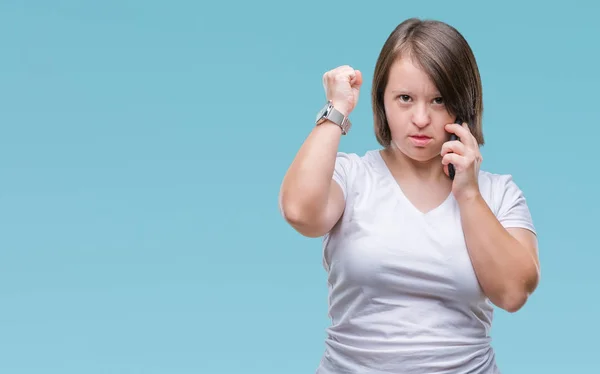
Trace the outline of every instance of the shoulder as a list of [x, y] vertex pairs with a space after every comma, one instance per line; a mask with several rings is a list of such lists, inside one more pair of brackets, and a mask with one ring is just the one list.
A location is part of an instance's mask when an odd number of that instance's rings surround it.
[[356, 153], [338, 152], [337, 151], [335, 165], [335, 172], [348, 181], [363, 173], [376, 169], [378, 166], [378, 162], [380, 158], [378, 150], [370, 150], [361, 155]]
[[479, 176], [479, 184], [482, 195], [495, 215], [505, 227], [524, 227], [534, 231], [531, 215], [525, 194], [511, 174], [498, 174], [485, 171], [480, 171]]
[[363, 154], [343, 152], [337, 152], [333, 178], [342, 188], [345, 197], [350, 189], [360, 188], [356, 185], [357, 182], [364, 183], [369, 175], [378, 170], [378, 163], [380, 158], [378, 150], [369, 150]]
[[358, 171], [361, 168], [371, 168], [375, 167], [378, 160], [379, 154], [379, 150], [369, 150], [362, 154], [345, 152], [338, 151], [336, 155], [336, 165], [340, 165], [349, 168], [353, 168]]
[[480, 185], [490, 188], [496, 188], [494, 189], [502, 188], [506, 187], [507, 184], [514, 183], [512, 174], [499, 174], [490, 172], [485, 170], [481, 170], [478, 177]]
[[522, 193], [521, 189], [518, 186], [511, 174], [499, 174], [483, 170], [479, 172], [478, 180], [479, 179], [480, 190], [491, 197], [498, 197], [507, 194]]
[[369, 150], [362, 154], [347, 152], [338, 151], [336, 155], [336, 159], [345, 162], [349, 163], [358, 164], [369, 162], [372, 157], [374, 152], [378, 152], [375, 150]]

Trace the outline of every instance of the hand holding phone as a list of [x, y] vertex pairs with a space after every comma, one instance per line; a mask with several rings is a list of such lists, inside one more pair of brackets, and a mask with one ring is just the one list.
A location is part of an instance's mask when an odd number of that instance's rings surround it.
[[[451, 180], [454, 180], [455, 174], [455, 168], [453, 164], [451, 163], [449, 164], [448, 165], [448, 170], [449, 176]], [[458, 136], [456, 134], [452, 133], [450, 139], [451, 141], [455, 140], [459, 140]], [[462, 125], [462, 121], [461, 119], [457, 117], [455, 121], [455, 125], [456, 124]]]

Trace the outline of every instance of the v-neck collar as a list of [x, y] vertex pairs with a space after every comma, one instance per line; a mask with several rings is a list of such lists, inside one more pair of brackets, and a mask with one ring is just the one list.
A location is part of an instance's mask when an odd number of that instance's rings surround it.
[[387, 164], [383, 158], [381, 154], [381, 150], [373, 150], [374, 156], [386, 177], [394, 187], [399, 198], [401, 200], [405, 202], [407, 206], [409, 206], [414, 213], [421, 217], [428, 217], [433, 215], [442, 210], [453, 201], [454, 197], [451, 191], [448, 195], [440, 204], [426, 212], [420, 211], [404, 193], [401, 187], [393, 175]]

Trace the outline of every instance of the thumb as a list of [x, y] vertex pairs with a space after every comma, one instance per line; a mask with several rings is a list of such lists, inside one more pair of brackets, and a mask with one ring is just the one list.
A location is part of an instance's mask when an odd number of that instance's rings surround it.
[[362, 72], [361, 74], [360, 70], [355, 70], [355, 74], [354, 78], [351, 82], [351, 84], [353, 88], [357, 88], [361, 86], [362, 84], [363, 79], [362, 78]]

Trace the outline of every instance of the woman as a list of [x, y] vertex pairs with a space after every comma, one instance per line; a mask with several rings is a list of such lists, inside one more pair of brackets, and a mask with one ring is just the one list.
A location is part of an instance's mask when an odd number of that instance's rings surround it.
[[[510, 312], [518, 311], [537, 286], [539, 275], [536, 234], [525, 198], [510, 175], [500, 175], [480, 170], [481, 156], [478, 147], [484, 143], [482, 129], [482, 89], [477, 65], [470, 47], [458, 31], [443, 22], [410, 19], [398, 25], [384, 44], [375, 68], [372, 95], [375, 134], [383, 149], [369, 151], [364, 156], [338, 152], [340, 137], [350, 131], [348, 117], [357, 103], [362, 79], [361, 71], [343, 65], [326, 73], [323, 79], [329, 106], [318, 115], [317, 123], [294, 159], [281, 185], [280, 206], [285, 219], [300, 233], [309, 237], [324, 236], [323, 261], [328, 274], [331, 326], [328, 330], [326, 349], [317, 373], [499, 373], [489, 335], [494, 305]], [[454, 167], [454, 178], [450, 177], [449, 164]]]

